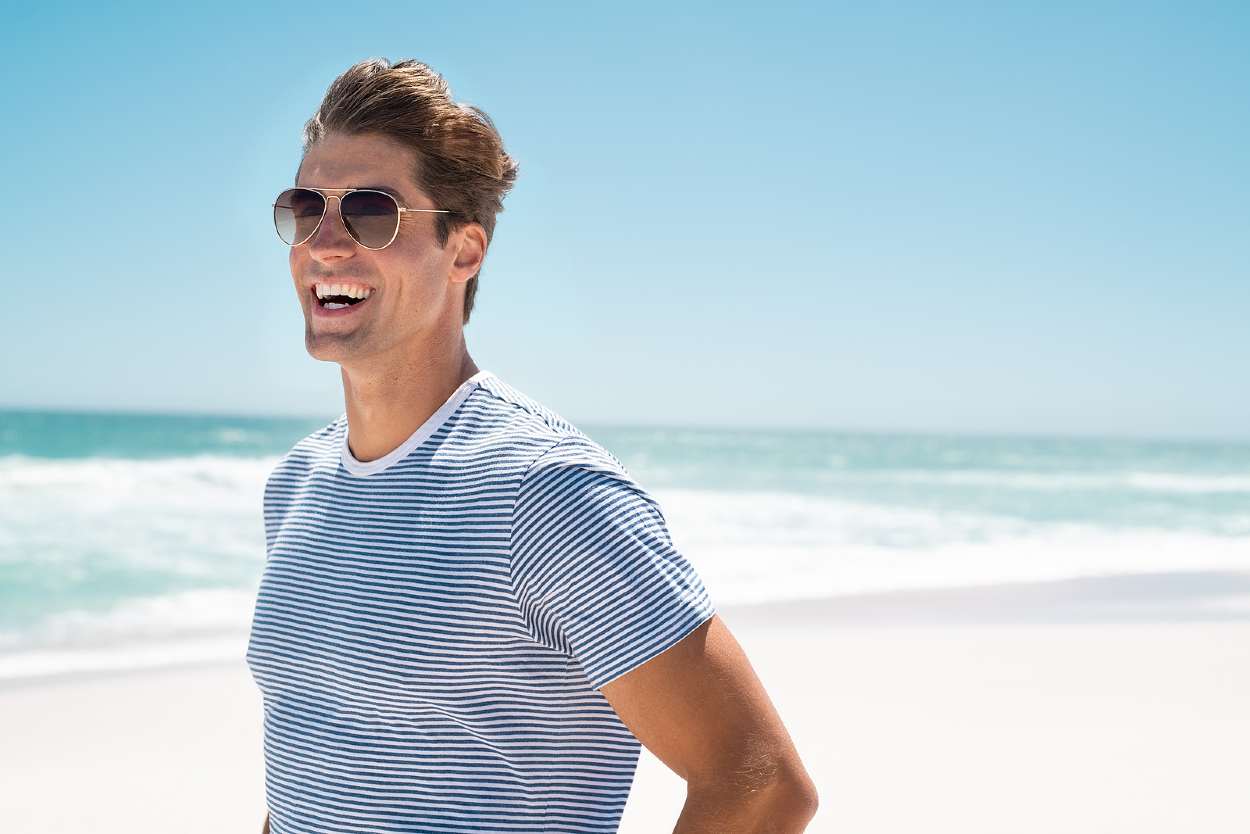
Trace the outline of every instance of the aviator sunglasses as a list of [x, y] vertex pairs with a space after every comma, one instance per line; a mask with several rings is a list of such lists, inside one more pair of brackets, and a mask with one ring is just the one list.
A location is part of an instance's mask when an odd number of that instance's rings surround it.
[[[329, 198], [337, 199], [340, 218], [349, 235], [362, 246], [371, 250], [383, 249], [392, 243], [397, 236], [401, 215], [406, 212], [451, 213], [447, 210], [407, 208], [401, 206], [391, 194], [374, 189], [319, 189], [296, 187], [282, 191], [273, 204], [275, 229], [283, 242], [293, 246], [302, 244], [316, 232], [325, 215]], [[327, 190], [348, 192], [342, 196], [322, 194]]]

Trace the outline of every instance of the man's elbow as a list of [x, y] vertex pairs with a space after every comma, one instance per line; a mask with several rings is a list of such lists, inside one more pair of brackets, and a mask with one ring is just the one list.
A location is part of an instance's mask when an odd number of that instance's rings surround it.
[[815, 816], [819, 806], [819, 797], [815, 786], [809, 778], [782, 781], [777, 782], [775, 805], [779, 812], [798, 822], [805, 824]]
[[699, 809], [732, 819], [743, 827], [730, 829], [734, 831], [756, 831], [756, 826], [769, 825], [768, 830], [785, 833], [802, 832], [817, 812], [819, 800], [814, 783], [805, 773], [798, 776], [784, 777], [778, 776], [765, 782], [757, 782], [747, 785], [727, 774], [722, 778], [688, 783], [687, 809]]
[[[763, 777], [762, 784], [765, 792], [771, 795], [771, 804], [776, 808], [806, 822], [814, 816], [819, 805], [819, 798], [815, 784], [795, 753], [789, 758], [761, 771], [756, 771], [757, 776]], [[743, 773], [739, 772], [736, 776], [740, 779]]]

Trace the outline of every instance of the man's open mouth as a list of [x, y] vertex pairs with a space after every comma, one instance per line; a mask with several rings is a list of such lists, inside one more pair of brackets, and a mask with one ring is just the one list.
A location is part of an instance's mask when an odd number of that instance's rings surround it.
[[360, 303], [366, 299], [362, 298], [357, 298], [349, 296], [328, 296], [318, 299], [318, 303], [323, 307], [330, 309], [339, 309], [343, 307], [350, 306]]
[[329, 310], [336, 310], [357, 305], [367, 300], [373, 293], [373, 289], [364, 289], [357, 287], [345, 287], [341, 290], [337, 287], [322, 289], [322, 293], [318, 294], [317, 286], [314, 286], [310, 289], [314, 302], [324, 309]]

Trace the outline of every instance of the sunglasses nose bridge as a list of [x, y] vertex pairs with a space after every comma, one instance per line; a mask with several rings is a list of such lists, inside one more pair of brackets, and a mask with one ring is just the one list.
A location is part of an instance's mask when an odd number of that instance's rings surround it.
[[311, 243], [321, 229], [326, 224], [326, 219], [330, 212], [329, 207], [329, 200], [333, 199], [338, 201], [336, 208], [339, 223], [342, 227], [343, 233], [354, 242], [356, 242], [354, 237], [348, 228], [342, 214], [342, 197], [339, 195], [329, 195], [321, 194], [323, 201], [323, 210], [317, 224], [305, 240], [304, 243]]

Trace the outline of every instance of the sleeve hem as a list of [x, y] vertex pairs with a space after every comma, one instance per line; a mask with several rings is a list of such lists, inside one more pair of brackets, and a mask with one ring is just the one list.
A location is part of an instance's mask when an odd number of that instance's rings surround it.
[[670, 634], [659, 642], [649, 647], [640, 658], [631, 661], [627, 667], [616, 671], [608, 671], [610, 676], [600, 680], [591, 679], [591, 688], [597, 691], [618, 678], [638, 668], [673, 647], [711, 619], [717, 612], [715, 605], [709, 602], [707, 608], [700, 610], [693, 623]]

